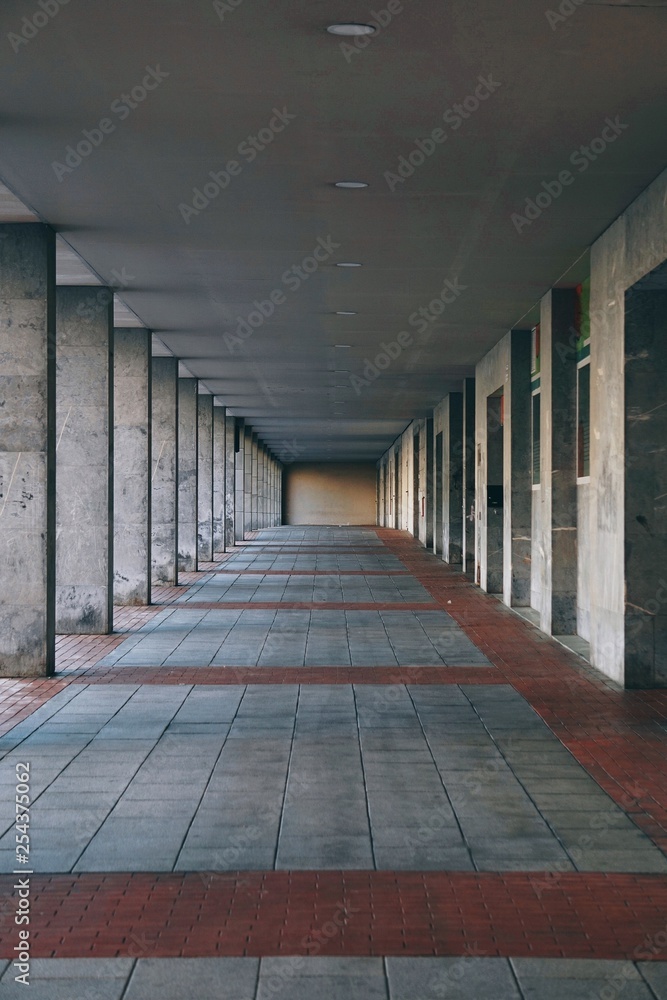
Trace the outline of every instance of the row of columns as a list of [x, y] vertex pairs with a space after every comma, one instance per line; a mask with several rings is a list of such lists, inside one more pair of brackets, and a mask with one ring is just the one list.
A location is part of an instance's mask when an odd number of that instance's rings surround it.
[[[176, 586], [180, 574], [195, 571], [243, 538], [245, 532], [281, 523], [280, 466], [254, 433], [205, 392], [195, 378], [179, 378], [177, 358], [151, 356], [151, 332], [143, 329], [113, 329], [113, 289], [87, 286], [55, 286], [55, 234], [48, 226], [30, 223], [0, 226], [0, 655], [0, 676], [27, 676], [53, 673], [55, 634], [105, 634], [113, 630], [113, 605], [150, 605], [152, 586]], [[239, 534], [239, 501], [243, 531]]]

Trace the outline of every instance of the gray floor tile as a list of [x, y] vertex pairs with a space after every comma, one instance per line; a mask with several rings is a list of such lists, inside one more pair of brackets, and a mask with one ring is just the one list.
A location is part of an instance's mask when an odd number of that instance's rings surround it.
[[195, 997], [199, 1000], [254, 1000], [259, 964], [259, 960], [252, 958], [206, 958], [190, 959], [179, 958], [175, 959], [142, 959], [138, 960], [123, 1000], [182, 1000], [186, 997]]

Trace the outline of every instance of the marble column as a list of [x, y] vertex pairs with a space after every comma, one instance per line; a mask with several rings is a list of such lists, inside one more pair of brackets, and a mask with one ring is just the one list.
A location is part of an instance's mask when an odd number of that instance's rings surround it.
[[54, 672], [55, 564], [55, 233], [48, 227], [37, 223], [0, 225], [0, 354], [2, 358], [0, 424], [0, 677], [45, 676]]

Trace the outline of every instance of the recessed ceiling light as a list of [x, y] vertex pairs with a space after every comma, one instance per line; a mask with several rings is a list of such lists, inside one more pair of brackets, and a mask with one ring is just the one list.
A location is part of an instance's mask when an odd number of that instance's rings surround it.
[[336, 311], [336, 315], [346, 316], [357, 315], [357, 311], [350, 311], [344, 310], [346, 311]]
[[340, 262], [336, 264], [336, 266], [341, 267], [361, 267], [362, 265], [361, 263], [355, 262]]
[[327, 32], [335, 35], [352, 36], [370, 35], [376, 31], [375, 27], [371, 25], [362, 23], [347, 22], [345, 23], [336, 23], [332, 24], [327, 27]]
[[358, 189], [365, 188], [369, 186], [367, 182], [355, 181], [341, 181], [337, 182], [336, 181], [334, 186], [338, 188], [349, 189]]
[[335, 343], [334, 348], [349, 348], [352, 346], [348, 344], [336, 344]]

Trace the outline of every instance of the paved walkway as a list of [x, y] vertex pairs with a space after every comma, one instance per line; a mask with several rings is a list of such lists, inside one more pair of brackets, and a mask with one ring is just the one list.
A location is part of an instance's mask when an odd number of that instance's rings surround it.
[[[0, 911], [0, 958], [10, 959], [16, 942], [15, 765], [30, 762], [31, 995], [38, 1000], [181, 998], [385, 998], [389, 1000], [617, 997], [667, 1000], [667, 695], [663, 692], [622, 692], [401, 534], [377, 529], [269, 528], [158, 598], [156, 607], [123, 610], [112, 637], [61, 637], [58, 677], [34, 682], [0, 682], [0, 785], [0, 880], [7, 901]], [[11, 964], [0, 978], [0, 999], [22, 995]]]

